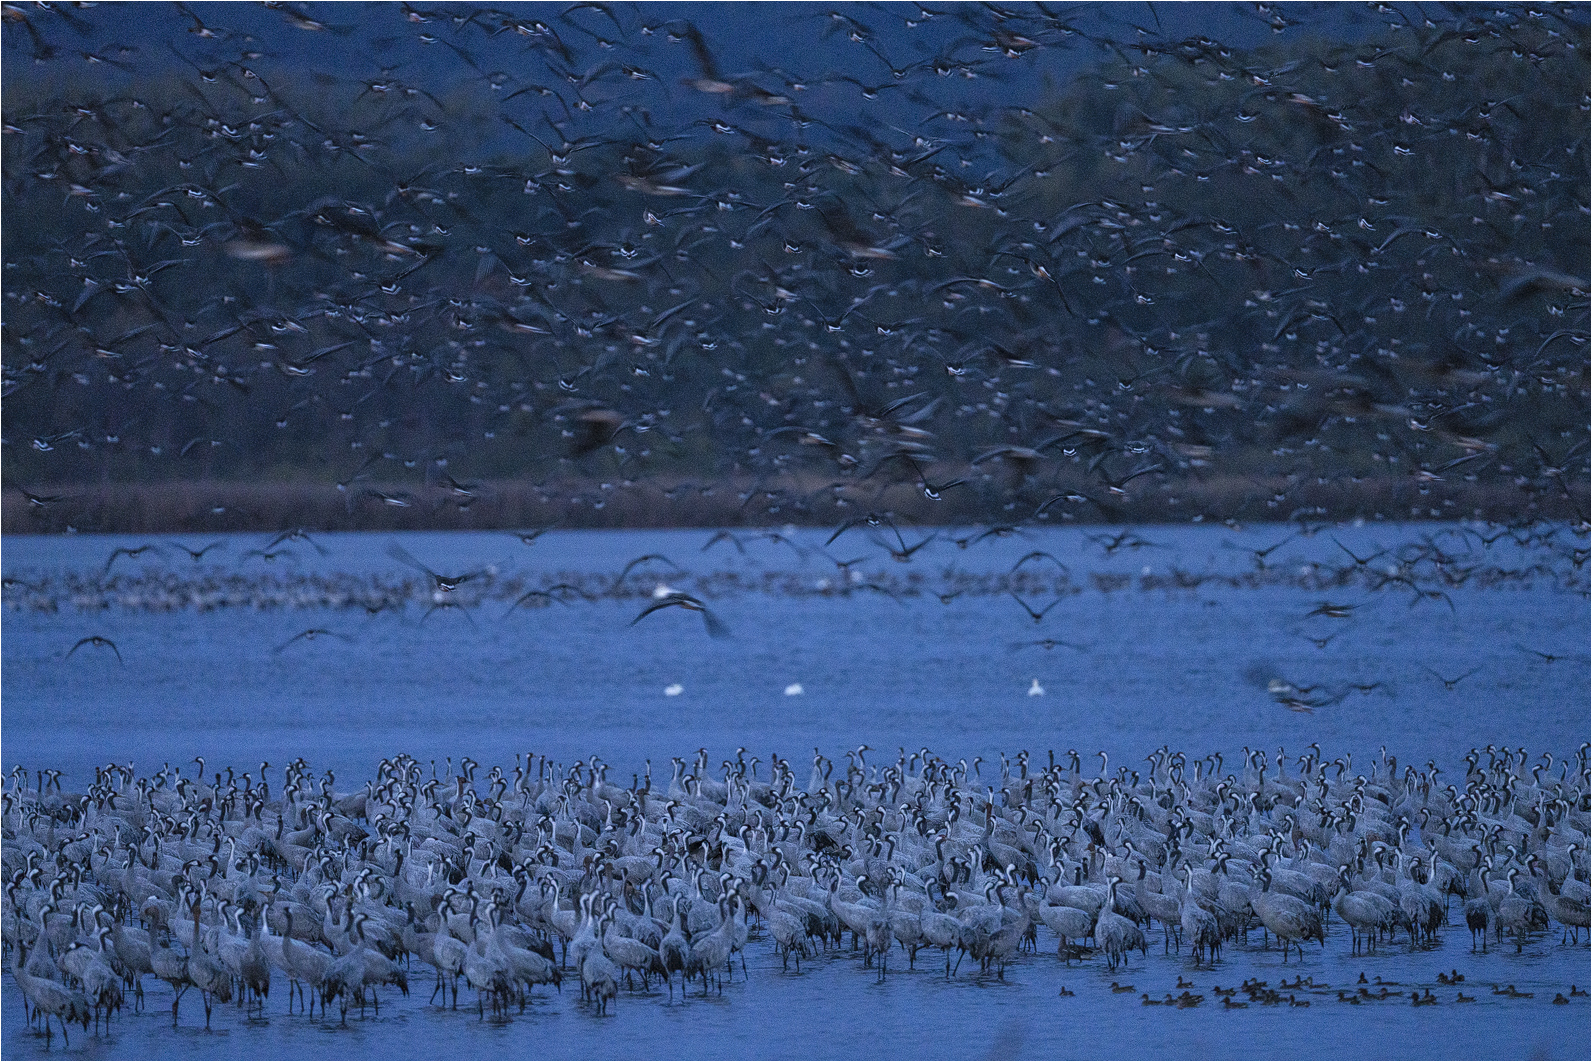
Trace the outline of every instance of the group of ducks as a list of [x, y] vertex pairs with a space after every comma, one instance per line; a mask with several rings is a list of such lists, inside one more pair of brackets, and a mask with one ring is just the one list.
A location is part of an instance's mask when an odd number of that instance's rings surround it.
[[[1311, 1007], [1311, 1000], [1299, 997], [1298, 992], [1331, 997], [1333, 985], [1300, 974], [1291, 982], [1284, 979], [1276, 990], [1268, 982], [1248, 977], [1239, 986], [1226, 988], [1216, 985], [1212, 989], [1224, 1009], [1247, 1009], [1252, 1003], [1267, 1006]], [[1369, 983], [1362, 971], [1354, 989], [1336, 989], [1336, 1002], [1358, 1005], [1364, 1002], [1403, 998], [1402, 992], [1389, 991], [1391, 987], [1402, 987], [1399, 982], [1385, 981], [1379, 976]], [[1188, 991], [1196, 987], [1195, 982], [1178, 976], [1176, 987], [1182, 990], [1176, 997], [1168, 990], [1160, 1000], [1145, 992], [1139, 993], [1142, 1006], [1173, 1006], [1183, 1009], [1196, 1007], [1205, 1001], [1205, 995]], [[1424, 991], [1412, 990], [1410, 996], [1413, 1007], [1439, 1005], [1440, 1001], [1429, 986]], [[1591, 993], [1572, 984], [1568, 994], [1557, 992], [1552, 1002], [1556, 1005], [1568, 1005], [1575, 997], [1588, 998]], [[1513, 983], [1502, 987], [1494, 985], [1492, 995], [1521, 999], [1533, 998], [1535, 993], [1518, 991]], [[1466, 978], [1456, 970], [1450, 974], [1439, 972], [1435, 980], [1442, 986], [1459, 986]], [[1112, 994], [1132, 994], [1137, 988], [1112, 981], [1109, 987]], [[1455, 1003], [1475, 1003], [1477, 998], [1459, 989]], [[1062, 986], [1060, 997], [1074, 997], [1075, 992]], [[1249, 1001], [1239, 1001], [1234, 997], [1243, 992]], [[1369, 985], [1374, 984], [1378, 990], [1374, 995]]]
[[1589, 748], [1566, 760], [1493, 746], [1473, 751], [1451, 777], [1435, 763], [1403, 766], [1385, 750], [1363, 770], [1312, 745], [1299, 757], [1248, 749], [1236, 765], [1159, 748], [1141, 764], [1087, 771], [1076, 751], [1038, 763], [1025, 751], [994, 765], [943, 760], [926, 749], [878, 762], [866, 745], [846, 753], [843, 769], [815, 750], [805, 789], [788, 760], [737, 754], [712, 770], [707, 752], [674, 760], [668, 784], [655, 784], [650, 769], [621, 786], [597, 757], [567, 767], [529, 756], [485, 772], [473, 759], [429, 765], [407, 754], [381, 761], [374, 779], [348, 791], [304, 762], [206, 774], [203, 758], [140, 778], [132, 765], [106, 764], [83, 793], [65, 790], [60, 771], [15, 769], [0, 801], [5, 887], [0, 923], [12, 973], [34, 1020], [90, 1023], [145, 997], [145, 975], [171, 986], [173, 1021], [185, 992], [198, 988], [208, 1018], [216, 1001], [263, 1009], [273, 981], [288, 981], [289, 1008], [369, 1007], [423, 969], [433, 982], [432, 999], [456, 1007], [463, 986], [482, 1014], [523, 1006], [534, 987], [572, 981], [601, 1014], [625, 985], [700, 981], [703, 994], [732, 973], [754, 933], [765, 933], [787, 968], [846, 941], [878, 979], [929, 950], [952, 978], [965, 960], [996, 976], [1045, 929], [1066, 962], [1098, 955], [1112, 972], [1160, 934], [1165, 951], [1189, 946], [1194, 964], [1215, 963], [1226, 944], [1259, 929], [1288, 953], [1325, 940], [1333, 915], [1349, 928], [1353, 949], [1432, 939], [1457, 901], [1480, 949], [1508, 934], [1519, 949], [1532, 934], [1557, 927], [1567, 942], [1588, 925]]

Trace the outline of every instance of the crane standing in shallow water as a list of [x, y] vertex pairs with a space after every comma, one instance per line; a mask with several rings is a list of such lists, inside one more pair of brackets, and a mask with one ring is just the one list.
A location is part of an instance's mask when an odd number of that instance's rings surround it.
[[683, 929], [683, 897], [677, 896], [672, 901], [672, 911], [669, 930], [660, 940], [659, 954], [671, 1000], [673, 996], [673, 975], [677, 972], [681, 974], [682, 996], [684, 996], [687, 972], [692, 966], [692, 951]]
[[172, 1007], [173, 1025], [177, 1024], [180, 999], [192, 982], [189, 975], [187, 958], [163, 943], [158, 943], [152, 940], [151, 945], [150, 959], [152, 970], [155, 976], [171, 985], [174, 992]]
[[69, 1045], [66, 1024], [68, 1020], [81, 1021], [86, 1031], [90, 1018], [90, 1006], [84, 994], [53, 979], [33, 976], [27, 972], [19, 944], [12, 955], [12, 974], [32, 1014], [29, 1019], [42, 1015], [48, 1041], [51, 1031], [50, 1018], [55, 1017], [60, 1023], [64, 1042]]
[[[596, 1006], [597, 1013], [602, 1016], [617, 996], [618, 988], [617, 978], [618, 971], [615, 965], [600, 948], [594, 947], [586, 951], [580, 967], [580, 975], [588, 997]], [[595, 931], [599, 936], [605, 927], [605, 919], [599, 919]]]
[[1188, 883], [1179, 907], [1179, 922], [1183, 937], [1189, 942], [1197, 965], [1207, 957], [1213, 966], [1221, 951], [1221, 936], [1215, 915], [1201, 908], [1195, 898], [1193, 883], [1193, 869], [1192, 865], [1185, 867]]
[[1109, 968], [1114, 971], [1118, 965], [1124, 962], [1128, 951], [1137, 948], [1143, 953], [1147, 953], [1147, 945], [1143, 934], [1138, 925], [1114, 911], [1117, 887], [1122, 881], [1121, 877], [1111, 876], [1107, 881], [1107, 898], [1096, 920], [1094, 935], [1097, 944], [1106, 954]]
[[1325, 947], [1324, 925], [1319, 909], [1294, 896], [1271, 890], [1271, 873], [1262, 868], [1258, 875], [1261, 885], [1259, 891], [1251, 887], [1249, 899], [1252, 907], [1267, 931], [1278, 938], [1283, 947], [1285, 962], [1290, 947], [1298, 948], [1303, 959], [1302, 940], [1316, 939]]

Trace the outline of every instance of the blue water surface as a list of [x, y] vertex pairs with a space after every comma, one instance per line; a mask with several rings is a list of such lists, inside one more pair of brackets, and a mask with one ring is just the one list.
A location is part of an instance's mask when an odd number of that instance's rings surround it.
[[[233, 536], [197, 565], [175, 550], [114, 559], [111, 576], [334, 573], [416, 579], [415, 598], [400, 610], [322, 607], [105, 607], [63, 593], [52, 612], [11, 584], [3, 617], [3, 767], [61, 768], [66, 789], [86, 788], [95, 765], [132, 762], [140, 776], [199, 757], [242, 771], [303, 757], [345, 791], [372, 777], [378, 759], [404, 751], [443, 770], [464, 756], [507, 767], [529, 752], [565, 763], [597, 754], [624, 783], [648, 767], [666, 783], [671, 757], [779, 754], [798, 765], [865, 744], [886, 759], [925, 746], [996, 779], [1001, 755], [1079, 752], [1087, 769], [1137, 767], [1157, 747], [1241, 757], [1245, 746], [1296, 756], [1309, 744], [1367, 765], [1384, 748], [1403, 762], [1461, 769], [1467, 751], [1490, 743], [1571, 757], [1588, 736], [1588, 603], [1571, 528], [1547, 551], [1506, 540], [1483, 546], [1448, 527], [1471, 563], [1524, 576], [1445, 587], [1446, 599], [1363, 581], [1323, 591], [1310, 573], [1446, 530], [1369, 524], [1300, 536], [1295, 528], [1140, 528], [1136, 547], [1075, 528], [956, 543], [969, 533], [946, 530], [907, 563], [896, 563], [863, 526], [821, 550], [828, 531], [712, 543], [710, 532], [547, 532], [528, 546], [507, 534], [312, 535], [272, 562], [244, 555], [275, 536]], [[930, 953], [879, 985], [850, 952], [831, 953], [788, 973], [759, 935], [723, 995], [669, 1004], [661, 989], [622, 993], [612, 1016], [599, 1019], [569, 991], [540, 997], [525, 1014], [499, 1023], [426, 1005], [431, 984], [417, 970], [415, 995], [342, 1025], [287, 1013], [284, 989], [259, 1020], [222, 1006], [207, 1033], [197, 1000], [187, 1000], [173, 1031], [166, 985], [149, 981], [150, 1008], [118, 1019], [107, 1034], [74, 1036], [71, 1052], [113, 1057], [441, 1056], [698, 1057], [1587, 1057], [1587, 1000], [1552, 1006], [1553, 994], [1588, 982], [1588, 949], [1547, 937], [1473, 956], [1464, 927], [1451, 925], [1435, 951], [1401, 944], [1359, 957], [1335, 919], [1325, 943], [1287, 965], [1255, 933], [1211, 972], [1162, 953], [1158, 929], [1149, 956], [1110, 976], [1099, 959], [1067, 967], [1042, 945], [997, 979], [963, 969], [949, 981]], [[7, 536], [2, 549], [7, 580], [94, 583], [114, 548], [176, 539]], [[1412, 1009], [1406, 998], [1350, 1007], [1335, 999], [1361, 972], [1423, 987], [1457, 966], [1479, 1002]], [[936, 589], [1005, 572], [1034, 549], [1067, 566], [1070, 590], [1026, 601], [982, 590], [941, 598]], [[493, 582], [569, 579], [601, 591], [632, 558], [662, 553], [631, 572], [627, 594], [514, 609], [492, 595]], [[1334, 988], [1302, 1007], [1219, 1009], [1209, 988], [1255, 977], [1275, 983], [1300, 972]], [[700, 593], [732, 635], [712, 639], [698, 614], [668, 607], [632, 625], [651, 583]], [[393, 541], [436, 572], [490, 571], [457, 592], [470, 606], [431, 611], [429, 580], [387, 554]], [[11, 1058], [45, 1053], [5, 975], [3, 1050]], [[1208, 1002], [1190, 1010], [1141, 1006], [1139, 995], [1110, 992], [1112, 979], [1159, 997], [1180, 976], [1195, 978]], [[1266, 687], [1275, 677], [1298, 687], [1364, 685], [1308, 712], [1288, 710]], [[860, 584], [917, 579], [917, 591], [888, 596]], [[1234, 577], [1168, 589], [1171, 571]], [[1492, 996], [1491, 983], [1514, 983], [1531, 998]], [[1324, 604], [1347, 607], [1347, 616], [1311, 615]], [[851, 576], [833, 562], [863, 557]]]

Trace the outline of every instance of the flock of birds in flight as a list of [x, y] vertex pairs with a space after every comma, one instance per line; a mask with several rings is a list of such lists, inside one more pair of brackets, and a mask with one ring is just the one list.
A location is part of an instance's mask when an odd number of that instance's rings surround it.
[[[729, 495], [728, 518], [821, 524], [868, 510], [923, 524], [1125, 521], [1125, 516], [1317, 518], [1322, 515], [1585, 517], [1587, 448], [1585, 189], [1584, 11], [1552, 4], [1422, 15], [1374, 5], [1340, 44], [1300, 43], [1310, 25], [1272, 4], [1252, 12], [1274, 43], [1244, 49], [1128, 21], [1125, 14], [981, 5], [780, 9], [780, 55], [726, 59], [720, 27], [602, 2], [542, 11], [404, 4], [370, 11], [371, 25], [339, 25], [334, 14], [277, 2], [264, 11], [153, 10], [164, 46], [126, 41], [119, 9], [6, 5], [8, 61], [77, 78], [66, 102], [11, 93], [5, 109], [7, 340], [3, 353], [8, 485], [25, 492], [21, 526], [114, 530], [92, 482], [249, 480], [281, 465], [327, 488], [317, 526], [520, 525], [502, 506], [519, 496], [549, 520], [601, 521], [603, 507], [681, 520]], [[165, 526], [215, 530], [281, 525], [263, 501], [165, 513]]]
[[[1136, 586], [1133, 574], [1082, 570], [1076, 554], [1071, 567], [1050, 550], [1029, 550], [1004, 570], [950, 565], [931, 580], [911, 571], [905, 578], [863, 567], [876, 554], [841, 560], [830, 550], [849, 533], [862, 533], [866, 519], [839, 525], [821, 545], [794, 530], [710, 533], [699, 552], [767, 544], [789, 548], [798, 571], [692, 573], [662, 552], [631, 558], [617, 573], [511, 571], [496, 562], [453, 573], [439, 572], [392, 540], [385, 555], [422, 578], [300, 570], [266, 572], [266, 566], [292, 565], [291, 548], [330, 554], [318, 537], [300, 529], [281, 533], [257, 548], [244, 551], [230, 574], [216, 562], [235, 546], [225, 539], [195, 547], [176, 539], [115, 547], [94, 576], [47, 574], [5, 576], [4, 605], [11, 612], [102, 611], [111, 608], [148, 611], [247, 609], [360, 609], [371, 619], [419, 604], [421, 626], [438, 613], [457, 612], [475, 629], [475, 614], [495, 601], [505, 606], [498, 619], [506, 622], [519, 610], [642, 600], [630, 627], [674, 607], [699, 615], [710, 638], [731, 638], [734, 632], [709, 602], [751, 592], [792, 597], [885, 597], [903, 606], [924, 598], [948, 606], [962, 598], [1007, 596], [1038, 627], [1059, 604], [1091, 588], [1106, 594]], [[1224, 541], [1223, 550], [1252, 558], [1253, 570], [1156, 573], [1147, 565], [1137, 577], [1137, 590], [1190, 593], [1202, 588], [1248, 589], [1282, 585], [1339, 596], [1299, 610], [1295, 635], [1326, 651], [1364, 607], [1377, 604], [1383, 592], [1408, 592], [1408, 609], [1434, 601], [1456, 610], [1450, 589], [1546, 584], [1585, 593], [1583, 538], [1563, 524], [1512, 527], [1461, 527], [1414, 533], [1406, 543], [1356, 552], [1325, 528], [1308, 528], [1257, 548]], [[1296, 682], [1256, 664], [1245, 676], [1291, 712], [1308, 713], [1383, 688], [1383, 682]], [[1084, 534], [1078, 545], [1100, 560], [1153, 553], [1162, 546], [1134, 531]], [[1343, 562], [1275, 560], [1290, 542], [1324, 534]], [[1019, 529], [932, 532], [919, 545], [942, 538], [966, 551], [984, 541], [1024, 535]], [[318, 624], [298, 631], [272, 648], [277, 655], [322, 639], [351, 643], [352, 635]], [[84, 634], [62, 654], [65, 661], [84, 649], [104, 651], [125, 664], [120, 647], [103, 633]], [[1010, 641], [1010, 649], [1090, 651], [1086, 645], [1052, 636]], [[1423, 664], [1423, 671], [1450, 691], [1482, 669], [1482, 664], [1448, 674]], [[1514, 649], [1549, 666], [1567, 656], [1515, 642]], [[148, 566], [149, 560], [173, 554], [187, 558], [194, 571]], [[917, 552], [896, 550], [875, 529], [871, 543], [902, 562]], [[533, 546], [550, 528], [511, 534], [521, 545]], [[140, 575], [113, 570], [137, 560], [147, 565]], [[836, 567], [833, 574], [814, 576], [808, 562]], [[1507, 559], [1487, 555], [1500, 541], [1509, 551]], [[879, 520], [901, 543], [901, 532], [883, 516]], [[1341, 600], [1350, 589], [1369, 596], [1357, 601]], [[1036, 679], [1030, 694], [1044, 693]]]
[[[290, 1010], [380, 1010], [382, 995], [430, 981], [432, 1003], [503, 1015], [523, 1009], [535, 988], [573, 982], [599, 1016], [658, 977], [672, 998], [748, 975], [746, 949], [772, 947], [784, 970], [846, 949], [880, 981], [927, 954], [948, 981], [968, 962], [995, 978], [1042, 944], [1064, 962], [1103, 962], [1113, 976], [1145, 963], [1155, 937], [1176, 959], [1181, 996], [1140, 994], [1143, 1005], [1199, 1006], [1205, 999], [1182, 974], [1225, 969], [1229, 948], [1297, 950], [1301, 973], [1276, 988], [1255, 978], [1213, 990], [1224, 1008], [1404, 1000], [1404, 984], [1382, 980], [1335, 986], [1304, 972], [1319, 945], [1373, 956], [1380, 948], [1429, 946], [1461, 917], [1474, 949], [1575, 946], [1588, 923], [1589, 745], [1566, 759], [1488, 744], [1454, 766], [1402, 764], [1385, 749], [1363, 766], [1310, 745], [1301, 755], [1246, 748], [1239, 763], [1159, 748], [1137, 765], [1086, 767], [1078, 752], [951, 763], [926, 750], [871, 761], [865, 744], [836, 764], [815, 748], [805, 789], [788, 759], [737, 753], [713, 768], [705, 751], [672, 761], [667, 784], [647, 772], [617, 785], [597, 756], [568, 765], [516, 754], [513, 768], [383, 758], [373, 779], [349, 790], [299, 757], [281, 769], [207, 771], [204, 758], [139, 777], [133, 764], [105, 763], [83, 793], [65, 789], [60, 770], [15, 768], [0, 799], [3, 941], [32, 1022], [107, 1023], [123, 1006], [150, 1003], [146, 980], [169, 985], [174, 1025], [186, 991], [198, 990], [208, 1027], [217, 1002], [263, 1015], [273, 986]], [[1412, 1006], [1448, 1004], [1427, 985], [1411, 992]], [[1457, 968], [1435, 983], [1463, 985]], [[1531, 999], [1512, 984], [1495, 994]]]
[[[117, 530], [98, 483], [243, 483], [258, 490], [242, 505], [145, 490], [165, 527], [201, 532], [282, 528], [266, 480], [284, 469], [326, 486], [317, 519], [246, 551], [229, 539], [118, 545], [92, 575], [7, 572], [6, 610], [311, 607], [460, 616], [629, 600], [638, 633], [693, 611], [710, 637], [735, 636], [714, 602], [745, 591], [929, 599], [1009, 595], [1035, 627], [1076, 592], [1291, 584], [1319, 596], [1296, 633], [1323, 651], [1371, 600], [1453, 610], [1458, 588], [1545, 581], [1585, 593], [1588, 459], [1585, 9], [1553, 4], [1431, 13], [1374, 4], [1341, 44], [1314, 40], [1290, 7], [1253, 6], [1272, 43], [1242, 48], [1105, 13], [998, 4], [782, 10], [777, 55], [741, 57], [722, 25], [590, 1], [554, 10], [406, 4], [364, 10], [358, 27], [313, 6], [141, 9], [137, 34], [119, 7], [3, 4], [5, 62], [54, 88], [8, 83], [0, 141], [8, 215], [1, 371], [9, 529]], [[436, 1003], [504, 1015], [567, 980], [602, 1014], [632, 985], [709, 992], [764, 946], [794, 966], [848, 949], [879, 980], [920, 957], [997, 976], [1042, 941], [1066, 962], [1142, 963], [1155, 935], [1194, 964], [1157, 1005], [1201, 1006], [1189, 974], [1253, 946], [1378, 948], [1435, 941], [1457, 906], [1475, 946], [1553, 947], [1588, 927], [1589, 747], [1565, 759], [1488, 745], [1454, 768], [1247, 750], [1240, 765], [1162, 748], [1137, 765], [1088, 772], [1078, 754], [950, 763], [925, 750], [882, 762], [864, 745], [838, 767], [816, 749], [805, 789], [788, 760], [676, 758], [668, 779], [611, 783], [602, 762], [437, 765], [400, 754], [352, 790], [303, 761], [238, 773], [108, 764], [78, 793], [53, 769], [14, 771], [0, 798], [0, 926], [15, 986], [47, 1036], [146, 1002], [146, 982], [169, 985], [174, 1023], [186, 992], [264, 1012], [269, 991], [338, 1021], [423, 977]], [[322, 527], [594, 525], [605, 511], [833, 527], [820, 548], [774, 530], [724, 530], [702, 553], [769, 539], [830, 570], [751, 584], [732, 572], [695, 578], [666, 555], [642, 554], [616, 574], [440, 570], [393, 542], [402, 579], [296, 570]], [[1239, 573], [1083, 571], [1083, 558], [1033, 549], [1004, 572], [873, 573], [871, 556], [909, 564], [1060, 521], [1122, 523], [1142, 517], [1292, 522]], [[1458, 970], [1422, 986], [1248, 981], [1212, 990], [1221, 1006], [1473, 1002]], [[1283, 566], [1287, 546], [1347, 514], [1451, 521], [1402, 545]], [[1263, 669], [1249, 677], [1283, 708], [1306, 713], [1378, 687], [1297, 681]], [[135, 663], [98, 631], [61, 647], [62, 660]], [[1154, 530], [1092, 535], [1104, 558], [1155, 554]], [[352, 636], [327, 620], [271, 647], [282, 658]], [[1067, 640], [1034, 636], [1012, 650], [1081, 650]], [[1450, 691], [1475, 670], [1431, 672]]]

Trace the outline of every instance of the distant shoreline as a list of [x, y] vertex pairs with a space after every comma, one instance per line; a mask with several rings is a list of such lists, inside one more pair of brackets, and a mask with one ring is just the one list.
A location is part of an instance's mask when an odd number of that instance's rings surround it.
[[705, 489], [689, 484], [571, 482], [559, 485], [513, 480], [468, 485], [468, 495], [451, 488], [366, 484], [350, 492], [333, 484], [194, 481], [163, 483], [29, 486], [38, 503], [13, 486], [0, 491], [0, 533], [13, 534], [216, 532], [275, 531], [290, 528], [327, 531], [494, 530], [556, 526], [568, 529], [775, 526], [833, 526], [873, 511], [904, 525], [1078, 525], [1213, 522], [1335, 522], [1358, 519], [1394, 522], [1480, 520], [1495, 522], [1587, 519], [1588, 484], [1571, 484], [1570, 495], [1497, 484], [1423, 483], [1404, 477], [1344, 482], [1311, 483], [1221, 478], [1154, 485], [1115, 499], [1085, 486], [1073, 497], [1054, 500], [1037, 520], [1034, 512], [1047, 497], [992, 505], [971, 491], [949, 492], [934, 502], [909, 485], [846, 484], [839, 497], [825, 484], [792, 480], [781, 483], [725, 480]]

